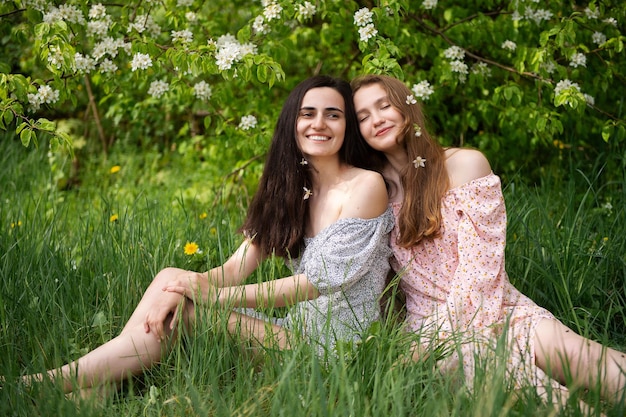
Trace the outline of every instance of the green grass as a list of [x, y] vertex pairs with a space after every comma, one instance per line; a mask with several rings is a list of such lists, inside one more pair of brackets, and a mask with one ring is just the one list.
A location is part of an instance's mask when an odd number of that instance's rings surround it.
[[[69, 401], [54, 384], [41, 384], [28, 391], [11, 381], [19, 375], [61, 365], [117, 335], [155, 273], [167, 265], [204, 270], [223, 261], [240, 241], [236, 232], [250, 195], [242, 184], [206, 178], [206, 163], [147, 151], [140, 154], [119, 151], [106, 159], [81, 160], [81, 185], [59, 190], [71, 166], [61, 158], [49, 158], [43, 150], [24, 149], [10, 139], [1, 139], [0, 144], [0, 354], [0, 374], [9, 378], [0, 391], [0, 415], [15, 416], [194, 416], [338, 416], [551, 416], [555, 411], [537, 399], [531, 386], [514, 392], [499, 366], [477, 368], [474, 392], [468, 392], [455, 379], [435, 373], [433, 361], [402, 363], [408, 340], [391, 322], [372, 330], [371, 338], [357, 348], [322, 363], [306, 345], [299, 344], [290, 352], [269, 351], [256, 359], [243, 352], [238, 341], [225, 336], [222, 324], [204, 320], [164, 359], [163, 364], [124, 384], [119, 391], [103, 400]], [[571, 169], [566, 178], [547, 175], [545, 182], [533, 188], [516, 179], [504, 184], [510, 223], [507, 266], [513, 284], [582, 334], [621, 349], [626, 345], [625, 285], [626, 257], [625, 180], [604, 184], [601, 172], [583, 173]], [[252, 279], [264, 279], [286, 274], [283, 264], [269, 261]], [[204, 254], [191, 259], [182, 252], [185, 241], [197, 242]], [[598, 405], [596, 392], [574, 394]], [[560, 415], [582, 416], [575, 406], [567, 406]], [[606, 414], [623, 415], [626, 406], [620, 403]], [[120, 164], [121, 172], [110, 174], [110, 166]]]

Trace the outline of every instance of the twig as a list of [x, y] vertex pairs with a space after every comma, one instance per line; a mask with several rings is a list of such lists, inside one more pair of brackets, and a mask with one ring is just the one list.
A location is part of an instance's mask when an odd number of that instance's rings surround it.
[[98, 132], [99, 138], [102, 144], [105, 155], [107, 154], [108, 150], [108, 146], [102, 126], [97, 107], [90, 83], [89, 77], [86, 74], [84, 77], [86, 88], [88, 95], [89, 101]]

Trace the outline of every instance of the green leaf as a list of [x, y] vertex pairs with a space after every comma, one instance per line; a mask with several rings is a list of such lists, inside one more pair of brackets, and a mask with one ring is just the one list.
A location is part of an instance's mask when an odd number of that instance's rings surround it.
[[603, 127], [601, 132], [602, 138], [604, 142], [608, 143], [614, 131], [614, 124], [610, 122], [607, 122]]
[[23, 146], [28, 147], [34, 134], [33, 129], [32, 131], [30, 127], [25, 129], [24, 129], [19, 133], [21, 142], [22, 142]]
[[264, 83], [267, 81], [268, 73], [268, 67], [265, 65], [261, 65], [257, 67], [257, 77], [260, 82]]

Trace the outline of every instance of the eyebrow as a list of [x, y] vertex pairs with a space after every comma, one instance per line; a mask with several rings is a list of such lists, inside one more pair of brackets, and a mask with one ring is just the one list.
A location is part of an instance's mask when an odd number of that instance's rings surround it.
[[[327, 107], [329, 108], [325, 108], [324, 111], [334, 111], [343, 113], [345, 112], [341, 109], [336, 107]], [[317, 108], [313, 107], [303, 107], [299, 110], [317, 110]]]

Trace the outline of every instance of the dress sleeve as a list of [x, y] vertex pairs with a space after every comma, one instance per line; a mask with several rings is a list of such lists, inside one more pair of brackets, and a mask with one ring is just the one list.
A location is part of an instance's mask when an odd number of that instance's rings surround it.
[[383, 215], [373, 219], [342, 219], [327, 229], [320, 238], [316, 238], [306, 249], [300, 264], [301, 271], [321, 294], [328, 294], [345, 289], [357, 282], [365, 275], [381, 269], [388, 270], [391, 251], [389, 247], [389, 233], [393, 225], [393, 217], [391, 212], [389, 208]]
[[506, 220], [506, 209], [499, 178], [495, 174], [490, 174], [455, 190], [456, 203], [455, 208], [459, 219], [457, 233], [458, 261], [448, 299], [448, 311], [453, 324], [465, 330], [470, 326], [481, 327], [488, 326], [496, 322], [500, 316], [505, 288], [508, 279], [505, 270]]

